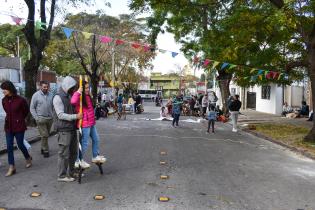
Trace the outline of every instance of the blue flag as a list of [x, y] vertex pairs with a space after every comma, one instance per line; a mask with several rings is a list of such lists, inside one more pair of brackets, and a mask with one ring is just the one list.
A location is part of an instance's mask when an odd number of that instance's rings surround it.
[[223, 70], [230, 65], [228, 64], [230, 63], [223, 63], [221, 67], [221, 70]]
[[65, 34], [67, 38], [68, 40], [74, 30], [70, 28], [64, 27], [62, 27], [63, 31]]
[[177, 56], [179, 54], [176, 52], [172, 52], [172, 56], [173, 58]]

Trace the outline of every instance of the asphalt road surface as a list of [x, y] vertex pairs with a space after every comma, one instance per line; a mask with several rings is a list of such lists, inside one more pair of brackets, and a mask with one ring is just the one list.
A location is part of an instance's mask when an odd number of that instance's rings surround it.
[[[29, 169], [24, 168], [25, 163], [20, 152], [15, 150], [17, 174], [9, 178], [3, 177], [7, 169], [7, 155], [0, 156], [0, 208], [11, 209], [96, 209], [165, 210], [169, 209], [184, 210], [214, 209], [231, 210], [295, 210], [299, 209], [310, 210], [315, 210], [315, 162], [309, 159], [293, 153], [282, 147], [243, 132], [232, 133], [230, 124], [216, 123], [216, 134], [207, 134], [204, 123], [180, 122], [180, 127], [173, 128], [170, 122], [164, 121], [145, 120], [159, 117], [159, 109], [146, 104], [145, 113], [138, 115], [128, 115], [126, 120], [118, 121], [114, 118], [104, 119], [97, 121], [97, 126], [100, 137], [100, 151], [108, 158], [108, 162], [103, 165], [104, 175], [100, 175], [98, 168], [94, 165], [87, 171], [82, 179], [82, 184], [57, 182], [57, 140], [55, 136], [49, 139], [51, 150], [51, 157], [45, 160], [40, 154], [40, 142], [32, 145], [33, 166]], [[97, 201], [92, 198], [98, 194], [106, 196], [104, 200]], [[85, 160], [91, 163], [91, 144]], [[42, 196], [35, 198], [29, 197], [32, 192], [40, 192]], [[161, 196], [169, 197], [169, 202], [161, 202], [157, 199]], [[160, 179], [161, 175], [169, 176], [168, 179]], [[160, 165], [160, 161], [164, 161], [166, 165]], [[162, 150], [167, 154], [161, 154]]]

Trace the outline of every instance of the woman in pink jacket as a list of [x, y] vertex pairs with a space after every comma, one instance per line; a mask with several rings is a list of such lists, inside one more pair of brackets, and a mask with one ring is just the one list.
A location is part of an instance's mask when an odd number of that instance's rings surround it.
[[[83, 157], [88, 147], [89, 137], [91, 137], [92, 141], [92, 163], [104, 163], [107, 159], [104, 157], [99, 155], [99, 137], [95, 125], [96, 124], [95, 119], [94, 110], [91, 97], [90, 98], [89, 84], [85, 81], [83, 81], [84, 92], [80, 87], [77, 92], [74, 93], [71, 99], [71, 104], [75, 106], [76, 112], [79, 113], [80, 107], [80, 97], [82, 93], [82, 103], [83, 107], [82, 114], [83, 112], [82, 126], [82, 133], [81, 146], [82, 148], [80, 157], [80, 153], [78, 159], [75, 164], [76, 167], [78, 167], [80, 162], [79, 159], [81, 160], [81, 168], [89, 168], [91, 165], [84, 161]], [[79, 121], [77, 125], [79, 129]]]

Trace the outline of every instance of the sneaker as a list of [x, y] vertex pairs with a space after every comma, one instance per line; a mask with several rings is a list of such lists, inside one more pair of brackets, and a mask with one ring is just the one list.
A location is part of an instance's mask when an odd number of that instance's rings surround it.
[[105, 157], [101, 156], [97, 155], [99, 156], [97, 156], [94, 158], [92, 158], [92, 162], [95, 163], [102, 163], [106, 162], [107, 159]]
[[71, 177], [59, 177], [57, 180], [57, 181], [62, 182], [71, 182], [75, 181], [75, 179]]
[[89, 164], [83, 160], [81, 161], [81, 165], [79, 161], [76, 161], [75, 164], [75, 168], [79, 168], [80, 165], [83, 169], [89, 168], [90, 166], [90, 164]]
[[232, 132], [237, 132], [237, 129], [234, 129], [233, 127]]

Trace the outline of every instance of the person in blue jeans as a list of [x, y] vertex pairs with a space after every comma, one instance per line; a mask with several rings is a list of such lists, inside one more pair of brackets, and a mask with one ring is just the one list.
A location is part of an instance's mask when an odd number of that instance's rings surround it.
[[173, 107], [172, 112], [173, 122], [172, 120], [172, 125], [174, 128], [176, 123], [176, 126], [179, 126], [179, 120], [181, 111], [181, 107], [183, 103], [183, 101], [182, 101], [179, 93], [176, 97], [177, 98], [174, 98], [172, 103]]
[[215, 110], [215, 106], [211, 105], [209, 106], [208, 119], [208, 128], [207, 132], [209, 133], [210, 131], [210, 127], [212, 124], [212, 133], [214, 133], [214, 127], [215, 121], [217, 117], [217, 112]]

